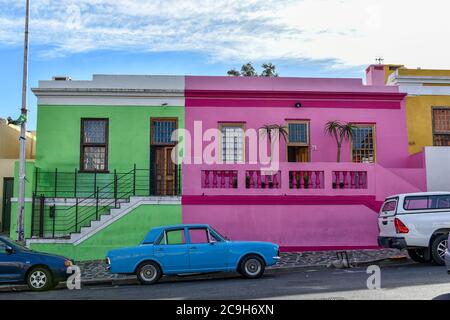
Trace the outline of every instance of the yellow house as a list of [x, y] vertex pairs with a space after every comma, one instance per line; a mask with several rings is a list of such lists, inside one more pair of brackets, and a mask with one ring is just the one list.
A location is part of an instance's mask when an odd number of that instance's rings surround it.
[[[9, 232], [9, 230], [11, 203], [10, 198], [12, 195], [14, 184], [14, 171], [15, 163], [19, 158], [19, 145], [20, 127], [13, 125], [8, 125], [5, 119], [0, 118], [0, 232]], [[26, 155], [27, 159], [35, 159], [36, 136], [34, 132], [27, 132], [27, 142]]]
[[409, 69], [399, 65], [385, 65], [385, 69], [386, 85], [399, 85], [399, 90], [408, 94], [406, 101], [406, 111], [409, 142], [409, 150], [411, 154], [422, 152], [424, 147], [433, 146], [450, 146], [450, 70], [414, 69]]

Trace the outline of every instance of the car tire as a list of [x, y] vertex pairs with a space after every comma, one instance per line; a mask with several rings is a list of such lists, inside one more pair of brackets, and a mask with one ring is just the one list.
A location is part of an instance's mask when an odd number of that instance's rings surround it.
[[52, 274], [47, 268], [43, 267], [33, 267], [27, 274], [27, 279], [26, 279], [28, 287], [33, 291], [44, 291], [48, 290], [52, 288], [54, 283]]
[[430, 262], [430, 259], [426, 259], [424, 255], [425, 255], [425, 248], [421, 249], [409, 249], [407, 250], [408, 254], [411, 259], [412, 260], [419, 263], [426, 263]]
[[440, 265], [444, 265], [445, 263], [444, 256], [446, 248], [447, 250], [448, 244], [448, 236], [447, 234], [444, 234], [437, 236], [433, 241], [431, 245], [431, 252], [433, 260], [436, 264]]
[[148, 285], [156, 283], [162, 276], [162, 272], [161, 269], [157, 263], [153, 262], [149, 261], [151, 262], [145, 262], [140, 265], [137, 269], [136, 274], [138, 279], [140, 283], [144, 285]]
[[249, 255], [242, 260], [239, 265], [238, 272], [246, 278], [250, 279], [254, 279], [259, 278], [264, 274], [265, 268], [265, 264], [264, 262], [259, 256], [255, 255]]

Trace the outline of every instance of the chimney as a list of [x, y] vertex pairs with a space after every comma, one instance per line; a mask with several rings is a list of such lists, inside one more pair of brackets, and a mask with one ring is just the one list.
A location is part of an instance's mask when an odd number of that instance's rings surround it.
[[366, 70], [366, 84], [372, 86], [385, 86], [385, 66], [381, 64], [376, 64], [378, 65], [370, 65]]

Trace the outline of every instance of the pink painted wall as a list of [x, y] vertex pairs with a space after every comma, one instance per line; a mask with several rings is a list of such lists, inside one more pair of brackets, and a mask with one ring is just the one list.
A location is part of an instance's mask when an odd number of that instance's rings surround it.
[[[336, 144], [333, 138], [324, 134], [324, 126], [327, 121], [336, 119], [344, 122], [365, 123], [372, 123], [376, 125], [377, 162], [386, 167], [407, 167], [408, 149], [406, 125], [404, 115], [404, 104], [401, 109], [384, 109], [380, 110], [366, 109], [320, 108], [303, 108], [297, 109], [293, 107], [277, 108], [265, 108], [217, 107], [213, 106], [207, 107], [187, 107], [185, 116], [186, 128], [193, 133], [194, 121], [202, 120], [204, 131], [210, 128], [218, 128], [220, 122], [245, 122], [245, 128], [259, 128], [265, 124], [286, 124], [286, 119], [297, 120], [310, 120], [311, 162], [336, 162]], [[342, 147], [342, 154], [341, 161], [346, 162], [351, 161], [350, 147], [348, 143], [344, 143]], [[286, 145], [282, 139], [280, 146], [280, 162], [286, 162]], [[248, 160], [248, 151], [245, 156]], [[235, 105], [240, 105], [238, 100]], [[204, 142], [204, 147], [208, 144]]]
[[377, 219], [375, 212], [363, 205], [346, 205], [330, 206], [324, 205], [308, 206], [296, 205], [288, 206], [266, 205], [262, 206], [228, 205], [183, 205], [183, 223], [207, 223], [211, 225], [221, 233], [233, 240], [271, 241], [283, 246], [285, 250], [307, 250], [343, 248], [357, 248], [376, 247], [378, 234]]

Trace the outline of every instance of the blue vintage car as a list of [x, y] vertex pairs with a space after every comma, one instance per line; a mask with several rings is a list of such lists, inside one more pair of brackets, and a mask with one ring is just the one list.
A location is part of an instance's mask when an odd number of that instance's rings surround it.
[[236, 271], [248, 278], [257, 278], [262, 276], [266, 267], [276, 264], [279, 259], [279, 246], [273, 243], [263, 242], [231, 241], [222, 236], [209, 225], [201, 224], [192, 224], [188, 225], [176, 225], [153, 228], [147, 235], [139, 246], [108, 251], [106, 260], [112, 273], [125, 274], [136, 274], [139, 281], [143, 284], [151, 284], [156, 282], [164, 275], [176, 275], [202, 273]]

